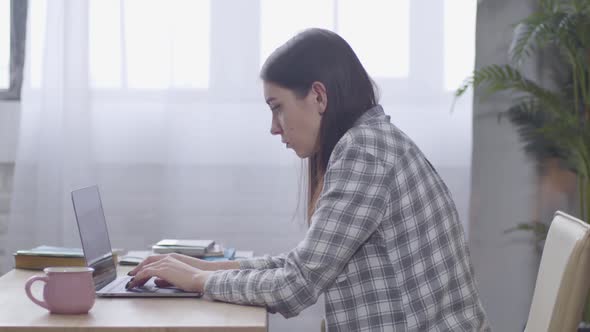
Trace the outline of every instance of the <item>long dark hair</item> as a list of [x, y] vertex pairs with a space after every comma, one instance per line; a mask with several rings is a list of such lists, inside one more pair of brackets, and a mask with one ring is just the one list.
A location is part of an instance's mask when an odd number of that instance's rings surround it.
[[309, 157], [308, 162], [307, 218], [309, 223], [315, 209], [315, 205], [323, 186], [323, 179], [330, 156], [336, 144], [344, 134], [364, 112], [377, 104], [375, 89], [375, 85], [350, 46], [344, 39], [335, 33], [324, 29], [312, 28], [299, 33], [273, 52], [263, 65], [260, 76], [263, 81], [272, 83], [293, 91], [298, 98], [303, 98], [309, 94], [313, 82], [321, 82], [326, 88], [327, 100], [327, 107], [322, 117], [319, 133], [317, 153]]

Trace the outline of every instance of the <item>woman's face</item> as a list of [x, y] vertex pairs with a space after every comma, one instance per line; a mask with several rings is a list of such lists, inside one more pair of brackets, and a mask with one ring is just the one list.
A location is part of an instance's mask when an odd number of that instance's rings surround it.
[[307, 158], [314, 154], [317, 150], [317, 145], [320, 126], [322, 117], [327, 105], [327, 99], [324, 85], [319, 82], [314, 82], [307, 96], [302, 98], [298, 98], [293, 91], [282, 87], [276, 84], [268, 82], [264, 82], [264, 97], [272, 112], [271, 135], [281, 135], [282, 142], [285, 143], [287, 148], [292, 148], [300, 158]]

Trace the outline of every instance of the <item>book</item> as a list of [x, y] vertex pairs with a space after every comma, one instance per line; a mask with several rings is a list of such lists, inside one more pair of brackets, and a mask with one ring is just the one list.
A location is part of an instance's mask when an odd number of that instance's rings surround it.
[[212, 247], [216, 242], [212, 240], [197, 240], [175, 239], [165, 239], [160, 241], [155, 245], [162, 246], [187, 247], [198, 248], [208, 248]]
[[86, 262], [84, 257], [68, 257], [46, 256], [22, 255], [14, 254], [15, 262], [15, 268], [22, 269], [42, 270], [47, 267], [54, 266], [86, 266]]
[[197, 256], [200, 257], [204, 257], [202, 258], [209, 257], [224, 257], [225, 254], [224, 249], [221, 245], [217, 244], [215, 244], [212, 249], [208, 249], [203, 255]]
[[210, 256], [202, 257], [202, 259], [209, 261], [223, 261], [234, 260], [236, 251], [235, 248], [226, 248], [221, 252], [224, 253], [220, 256]]
[[120, 258], [119, 263], [121, 265], [137, 265], [147, 258], [149, 256], [153, 253], [152, 252], [148, 250], [130, 250], [124, 255]]
[[211, 240], [188, 240], [168, 239], [164, 239], [152, 246], [152, 251], [157, 254], [178, 253], [198, 257], [203, 257], [210, 252], [214, 252], [215, 241]]
[[18, 250], [14, 255], [45, 256], [68, 257], [84, 257], [83, 252], [81, 248], [75, 248], [59, 247], [42, 245], [31, 249], [23, 250]]
[[192, 256], [202, 256], [206, 253], [206, 249], [202, 248], [181, 247], [173, 246], [162, 246], [154, 245], [152, 247], [152, 251], [157, 254], [162, 254], [177, 253]]
[[[41, 270], [47, 267], [54, 266], [87, 266], [82, 249], [80, 248], [72, 248], [62, 247], [46, 246], [42, 245], [31, 249], [23, 250], [18, 250], [14, 254], [15, 264], [15, 268], [26, 269]], [[113, 260], [117, 263], [118, 250], [113, 250]]]

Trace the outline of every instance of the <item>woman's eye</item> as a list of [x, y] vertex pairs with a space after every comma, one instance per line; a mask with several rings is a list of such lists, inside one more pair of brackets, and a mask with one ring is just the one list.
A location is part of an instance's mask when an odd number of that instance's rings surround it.
[[280, 111], [280, 105], [276, 105], [278, 106], [274, 106], [273, 108], [270, 109], [274, 112], [276, 112]]

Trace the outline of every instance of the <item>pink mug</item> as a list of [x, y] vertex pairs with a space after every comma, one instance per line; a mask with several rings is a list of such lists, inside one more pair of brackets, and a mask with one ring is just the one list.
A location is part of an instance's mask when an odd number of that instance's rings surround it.
[[[45, 275], [40, 275], [34, 276], [28, 279], [25, 285], [26, 294], [36, 304], [48, 310], [52, 313], [61, 314], [81, 314], [86, 313], [93, 307], [95, 300], [95, 289], [92, 274], [95, 269], [88, 267], [49, 267], [44, 269]], [[43, 293], [43, 301], [35, 298], [31, 291], [32, 284], [38, 280], [45, 282]]]

